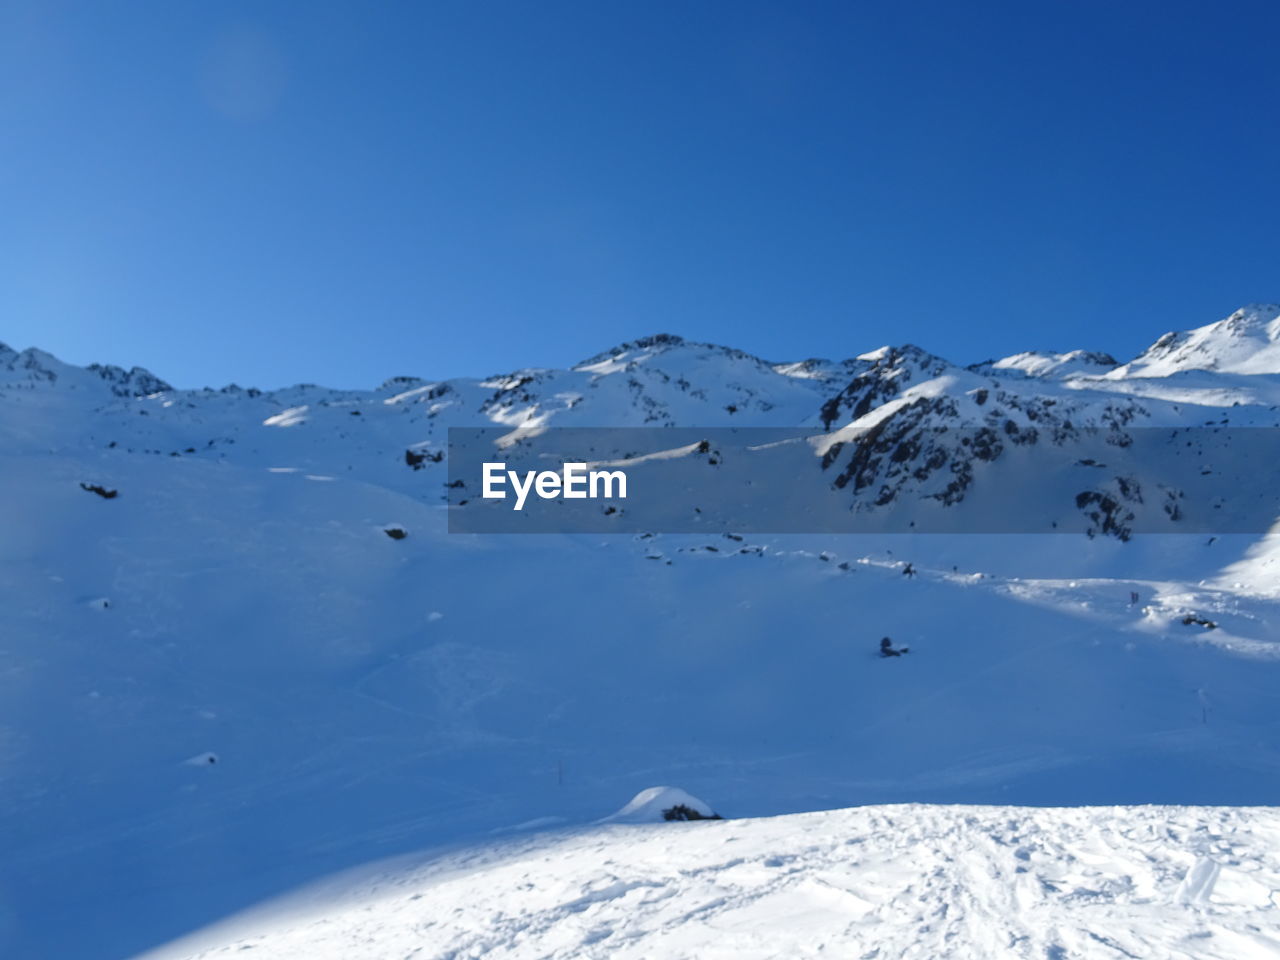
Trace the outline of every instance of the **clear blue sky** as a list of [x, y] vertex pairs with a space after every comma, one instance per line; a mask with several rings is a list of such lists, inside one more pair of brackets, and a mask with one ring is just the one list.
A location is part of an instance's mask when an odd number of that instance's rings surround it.
[[393, 375], [481, 375], [525, 365], [565, 365], [626, 339], [660, 331], [729, 344], [775, 359], [850, 355], [886, 342], [914, 342], [962, 363], [1031, 348], [1091, 347], [1129, 356], [1166, 330], [1209, 323], [1248, 301], [1280, 299], [1280, 63], [1280, 5], [1273, 3], [895, 3], [417, 2], [385, 3], [0, 0], [0, 341], [47, 349], [70, 361], [144, 365], [180, 386], [311, 382], [370, 387]]

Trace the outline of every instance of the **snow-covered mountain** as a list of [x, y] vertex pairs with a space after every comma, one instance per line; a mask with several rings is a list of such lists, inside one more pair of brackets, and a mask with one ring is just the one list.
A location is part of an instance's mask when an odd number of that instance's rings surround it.
[[[335, 870], [424, 847], [468, 841], [517, 824], [593, 822], [653, 783], [678, 782], [728, 817], [779, 815], [878, 802], [1272, 804], [1280, 784], [1277, 542], [1269, 537], [1132, 533], [1166, 505], [1149, 491], [1086, 535], [993, 536], [680, 534], [489, 537], [446, 533], [448, 427], [808, 427], [829, 439], [787, 462], [801, 489], [862, 503], [974, 512], [1020, 450], [1062, 447], [1086, 429], [1124, 438], [1138, 428], [1275, 427], [1280, 416], [1280, 364], [1271, 356], [1280, 309], [1254, 306], [1196, 331], [1164, 337], [1130, 364], [1083, 352], [1022, 354], [965, 368], [911, 346], [884, 347], [843, 360], [765, 361], [735, 350], [661, 335], [624, 344], [563, 370], [527, 369], [479, 380], [398, 377], [373, 390], [176, 390], [145, 370], [69, 366], [40, 351], [0, 348], [0, 805], [0, 956], [122, 958]], [[1101, 500], [1074, 501], [1081, 492], [1123, 499], [1126, 475], [1113, 464], [1072, 466], [1062, 484], [1086, 524]], [[874, 651], [886, 634], [911, 654], [884, 661]], [[1210, 477], [1230, 498], [1235, 481]]]
[[1252, 374], [1280, 374], [1280, 307], [1274, 304], [1254, 304], [1242, 308], [1221, 321], [1186, 332], [1170, 332], [1159, 338], [1151, 347], [1130, 363], [1111, 372], [1111, 377], [1166, 377], [1187, 371], [1205, 370], [1223, 373]]

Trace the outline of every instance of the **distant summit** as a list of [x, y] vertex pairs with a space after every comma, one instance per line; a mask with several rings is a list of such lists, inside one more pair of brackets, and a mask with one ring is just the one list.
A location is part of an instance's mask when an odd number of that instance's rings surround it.
[[128, 370], [112, 365], [92, 364], [84, 368], [66, 364], [47, 352], [34, 348], [18, 352], [0, 342], [0, 386], [26, 385], [30, 387], [61, 383], [72, 388], [100, 389], [105, 386], [107, 393], [117, 397], [138, 397], [174, 390], [170, 385], [144, 368], [135, 366]]
[[1166, 333], [1137, 358], [1114, 372], [1116, 377], [1164, 377], [1183, 371], [1198, 370], [1243, 374], [1280, 374], [1280, 306], [1273, 304], [1251, 304], [1240, 309], [1221, 321], [1188, 331]]

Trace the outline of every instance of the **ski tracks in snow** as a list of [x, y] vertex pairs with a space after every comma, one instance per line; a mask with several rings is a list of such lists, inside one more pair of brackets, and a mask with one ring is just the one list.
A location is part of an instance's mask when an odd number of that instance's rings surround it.
[[[1271, 893], [1280, 887], [1280, 812], [1271, 809], [1156, 807], [1058, 809], [905, 805], [872, 807], [754, 820], [606, 827], [529, 836], [459, 853], [358, 883], [339, 900], [318, 897], [301, 912], [240, 926], [236, 941], [193, 956], [206, 960], [236, 956], [325, 960], [520, 958], [750, 958], [839, 956], [869, 960], [938, 960], [942, 958], [1049, 960], [1144, 957], [1246, 960], [1280, 955], [1280, 918]], [[1180, 891], [1208, 871], [1216, 874], [1216, 884], [1189, 904]]]

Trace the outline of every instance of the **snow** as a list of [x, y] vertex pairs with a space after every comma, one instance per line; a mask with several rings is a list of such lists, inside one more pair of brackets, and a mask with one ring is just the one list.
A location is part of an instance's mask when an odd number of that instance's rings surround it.
[[635, 823], [658, 822], [665, 821], [664, 812], [678, 806], [683, 806], [695, 811], [703, 817], [708, 818], [714, 817], [715, 813], [708, 804], [677, 787], [659, 786], [645, 789], [641, 791], [621, 809], [601, 822]]
[[1025, 352], [977, 367], [980, 371], [1004, 375], [1020, 373], [1033, 377], [1062, 378], [1103, 374], [1116, 366], [1116, 361], [1108, 355], [1076, 350], [1065, 353], [1037, 352]]
[[1122, 807], [1065, 809], [904, 805], [859, 808], [764, 819], [601, 827], [536, 834], [366, 871], [303, 893], [157, 956], [201, 960], [246, 955], [267, 960], [381, 960], [388, 957], [519, 958], [567, 957], [664, 958], [887, 957], [920, 960], [947, 958], [1070, 958], [1154, 957], [1205, 960], [1269, 960], [1280, 954], [1275, 895], [1280, 885], [1280, 813], [1270, 808]]
[[298, 425], [306, 422], [309, 407], [305, 404], [297, 407], [290, 408], [280, 413], [267, 418], [263, 422], [264, 426], [283, 427], [289, 427]]
[[1209, 370], [1225, 373], [1250, 374], [1280, 374], [1280, 306], [1273, 304], [1253, 304], [1242, 308], [1221, 321], [1186, 332], [1167, 334], [1132, 362], [1109, 373], [1109, 377], [1165, 377], [1186, 370]]
[[[1208, 903], [1221, 872], [1221, 863], [1209, 857], [1202, 856], [1189, 868], [1177, 892], [1176, 899], [1179, 903], [1201, 905]], [[1267, 890], [1267, 903], [1272, 903], [1272, 890]]]
[[[769, 363], [734, 350], [665, 337], [636, 341], [568, 370], [527, 370], [482, 381], [398, 378], [375, 390], [174, 390], [144, 370], [74, 368], [38, 351], [0, 351], [0, 914], [0, 957], [126, 958], [367, 862], [411, 855], [380, 880], [348, 888], [322, 919], [252, 918], [253, 955], [311, 957], [598, 955], [829, 955], [950, 956], [1275, 956], [1276, 820], [1271, 810], [1280, 766], [1280, 535], [991, 536], [833, 535], [472, 536], [446, 534], [445, 463], [408, 464], [404, 453], [446, 450], [448, 426], [818, 426], [833, 403], [829, 436], [863, 416], [980, 423], [999, 405], [1002, 422], [1129, 415], [1146, 424], [1276, 426], [1280, 375], [1250, 372], [1236, 341], [1265, 349], [1263, 314], [1194, 341], [1223, 349], [1216, 367], [1133, 368], [1105, 373], [964, 370], [914, 348], [888, 348], [855, 360]], [[732, 821], [590, 825], [653, 783], [677, 784]], [[757, 454], [799, 475], [802, 456], [816, 490], [832, 486], [807, 444], [775, 442]], [[884, 635], [912, 655], [885, 662], [874, 651]], [[683, 469], [692, 456], [647, 461], [645, 470]], [[209, 946], [220, 951], [241, 934], [214, 927]], [[110, 501], [83, 491], [82, 481], [120, 490]], [[670, 800], [641, 800], [644, 819]]]

